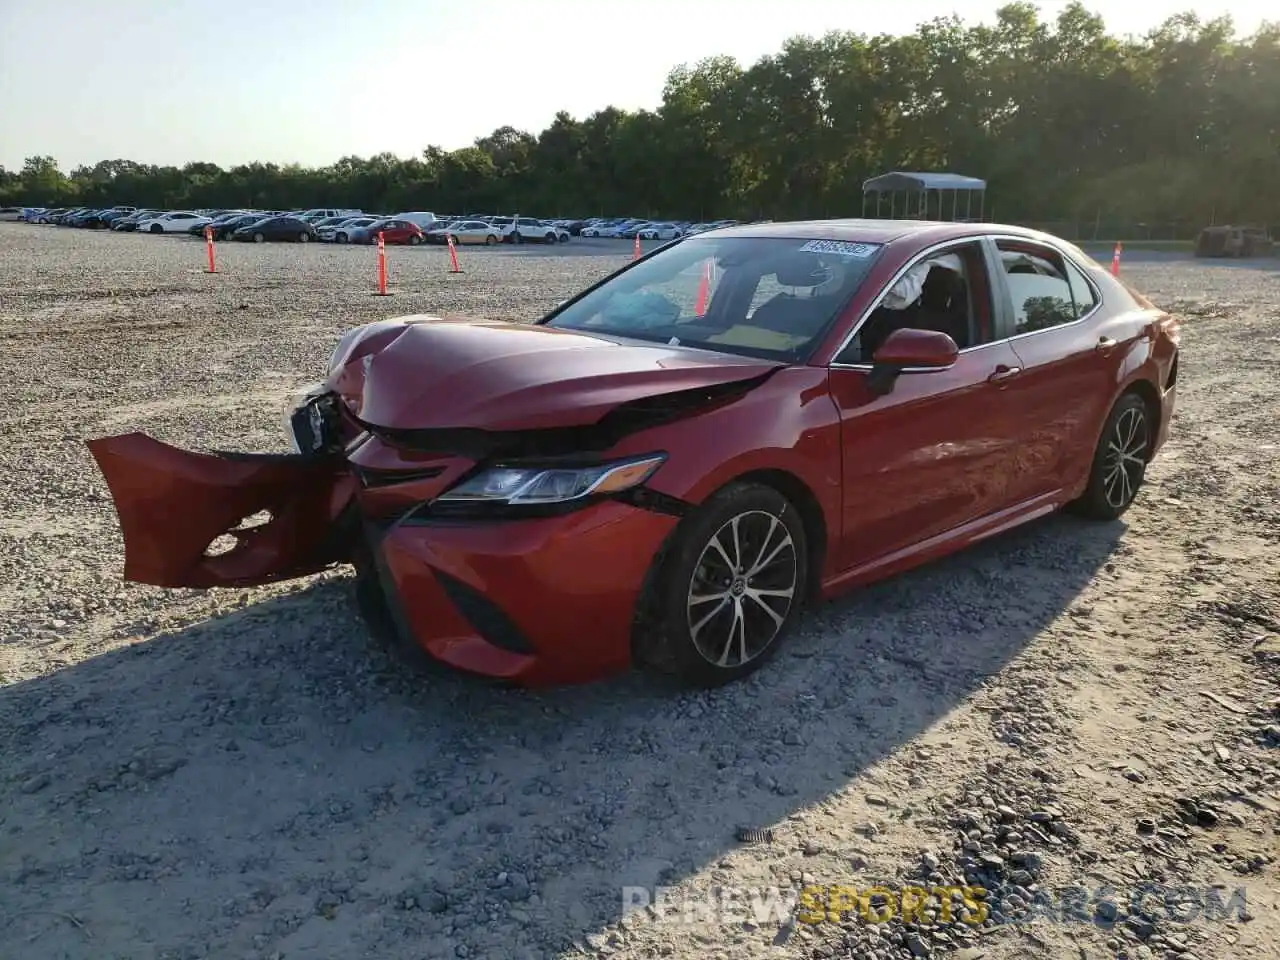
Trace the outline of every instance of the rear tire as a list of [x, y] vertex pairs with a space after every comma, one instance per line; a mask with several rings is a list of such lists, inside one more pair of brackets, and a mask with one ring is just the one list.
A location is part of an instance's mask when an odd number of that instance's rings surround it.
[[498, 243], [497, 237], [491, 234], [486, 236], [485, 243], [486, 246], [492, 246]]
[[1091, 465], [1088, 484], [1084, 494], [1070, 505], [1073, 512], [1088, 519], [1107, 521], [1116, 520], [1130, 507], [1143, 483], [1157, 426], [1152, 420], [1146, 402], [1135, 393], [1125, 393], [1117, 401], [1107, 418]]
[[418, 245], [421, 241], [421, 238], [416, 235], [410, 235], [408, 241], [409, 245], [414, 246]]
[[710, 688], [738, 680], [755, 671], [772, 657], [795, 622], [807, 596], [809, 571], [806, 529], [796, 507], [775, 488], [755, 483], [734, 483], [712, 496], [698, 511], [683, 520], [647, 575], [638, 611], [634, 654], [638, 663], [674, 676], [683, 685]]

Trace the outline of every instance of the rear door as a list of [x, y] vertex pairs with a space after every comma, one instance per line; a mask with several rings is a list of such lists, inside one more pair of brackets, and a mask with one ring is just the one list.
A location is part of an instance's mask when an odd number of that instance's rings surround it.
[[1026, 418], [1023, 454], [1018, 458], [1016, 480], [1020, 500], [1071, 486], [1089, 467], [1100, 426], [1107, 414], [1125, 356], [1134, 344], [1122, 325], [1109, 326], [1101, 296], [1083, 269], [1057, 247], [1013, 237], [996, 237], [991, 249], [998, 262], [997, 276], [998, 304], [1011, 333], [1009, 344], [1017, 356], [1018, 374], [1008, 384], [1007, 393]]

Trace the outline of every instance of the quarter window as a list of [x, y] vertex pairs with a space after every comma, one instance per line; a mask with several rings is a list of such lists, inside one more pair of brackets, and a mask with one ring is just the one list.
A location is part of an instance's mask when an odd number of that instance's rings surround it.
[[1069, 260], [1066, 265], [1074, 302], [1076, 317], [1080, 318], [1092, 311], [1099, 301], [1096, 294], [1082, 272]]

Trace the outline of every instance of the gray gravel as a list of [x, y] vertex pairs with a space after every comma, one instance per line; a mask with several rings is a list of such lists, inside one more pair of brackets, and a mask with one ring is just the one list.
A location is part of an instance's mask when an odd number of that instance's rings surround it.
[[[1277, 269], [1126, 258], [1126, 274], [1183, 318], [1185, 354], [1177, 432], [1126, 522], [1106, 527], [1053, 518], [815, 611], [784, 654], [749, 682], [710, 694], [676, 694], [638, 676], [549, 694], [505, 691], [450, 674], [415, 680], [368, 642], [341, 569], [298, 584], [244, 591], [161, 590], [123, 583], [115, 514], [82, 440], [137, 428], [186, 446], [282, 449], [282, 408], [291, 389], [315, 379], [341, 330], [376, 317], [422, 312], [529, 319], [627, 259], [629, 244], [460, 252], [465, 273], [451, 276], [443, 249], [390, 249], [393, 297], [375, 297], [372, 249], [220, 244], [219, 274], [205, 275], [201, 242], [0, 223], [0, 368], [9, 391], [0, 461], [11, 480], [0, 498], [0, 956], [28, 958], [551, 958], [586, 953], [624, 957], [1174, 957], [1275, 958], [1280, 815], [1280, 520], [1276, 372], [1280, 367], [1280, 274]], [[868, 923], [856, 917], [814, 927], [790, 918], [621, 915], [623, 886], [671, 886], [705, 904], [714, 887], [965, 883], [1004, 888], [1002, 919], [1053, 888], [1111, 883], [1125, 892], [1144, 882], [1247, 887], [1249, 920], [1180, 922], [1104, 906], [1096, 923]], [[740, 843], [738, 827], [773, 828], [772, 842]]]

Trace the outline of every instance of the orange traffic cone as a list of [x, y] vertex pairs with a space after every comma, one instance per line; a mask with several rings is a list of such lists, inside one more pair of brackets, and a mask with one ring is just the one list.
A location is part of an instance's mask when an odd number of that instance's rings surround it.
[[1111, 274], [1114, 276], [1119, 276], [1121, 255], [1122, 251], [1122, 243], [1118, 241], [1114, 247], [1111, 265]]
[[640, 237], [638, 231], [635, 236], [633, 248], [633, 259], [639, 259], [642, 254]]
[[383, 296], [388, 295], [387, 284], [387, 268], [385, 251], [384, 236], [381, 230], [377, 235], [377, 263], [378, 295]]
[[451, 234], [447, 236], [447, 241], [451, 264], [450, 273], [462, 273], [459, 265], [453, 236]]
[[700, 317], [705, 316], [712, 276], [712, 262], [709, 257], [704, 263], [696, 297], [695, 316]]

